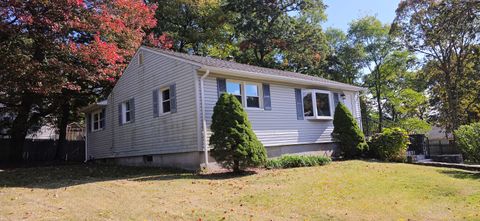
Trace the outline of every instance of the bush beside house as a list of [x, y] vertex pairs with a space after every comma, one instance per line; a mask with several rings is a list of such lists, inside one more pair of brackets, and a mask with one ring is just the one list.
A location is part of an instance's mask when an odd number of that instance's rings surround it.
[[358, 157], [362, 154], [362, 152], [368, 148], [364, 135], [362, 131], [351, 113], [345, 105], [340, 103], [336, 106], [335, 113], [333, 122], [334, 128], [332, 135], [334, 140], [338, 142], [341, 156], [346, 159], [350, 159]]
[[378, 133], [373, 136], [372, 137], [369, 143], [369, 152], [372, 157], [377, 158], [384, 161], [403, 162], [406, 160], [406, 151], [408, 147], [409, 142], [409, 138], [408, 134], [404, 129], [398, 128], [384, 128], [382, 133]]
[[269, 159], [266, 164], [267, 169], [268, 168], [284, 168], [305, 167], [318, 166], [325, 165], [331, 162], [331, 160], [329, 157], [312, 155], [311, 156], [297, 155], [285, 155], [280, 157], [272, 159]]
[[460, 149], [465, 160], [476, 163], [480, 163], [480, 122], [474, 123], [469, 125], [465, 125], [461, 126], [456, 130], [454, 132], [458, 148]]
[[244, 168], [260, 166], [265, 164], [267, 156], [266, 150], [255, 134], [251, 127], [248, 117], [241, 104], [235, 96], [230, 94], [225, 93], [221, 95], [216, 104], [212, 118], [211, 130], [212, 132], [209, 142], [213, 147], [211, 153], [214, 158], [225, 167], [231, 169], [235, 172], [238, 172]]

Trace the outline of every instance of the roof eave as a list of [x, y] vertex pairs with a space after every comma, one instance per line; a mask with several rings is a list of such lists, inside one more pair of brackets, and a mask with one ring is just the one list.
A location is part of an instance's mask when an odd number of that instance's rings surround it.
[[245, 71], [233, 69], [215, 67], [203, 65], [197, 70], [202, 71], [207, 71], [207, 70], [221, 74], [228, 75], [236, 76], [240, 75], [244, 77], [258, 78], [260, 77], [263, 79], [296, 84], [318, 86], [322, 86], [330, 88], [346, 90], [353, 91], [366, 91], [368, 88], [354, 86], [352, 85], [339, 84], [328, 82], [323, 82], [312, 80], [302, 79], [293, 77], [289, 77], [276, 75], [265, 74], [256, 72]]
[[89, 112], [93, 110], [98, 109], [98, 108], [107, 106], [108, 104], [109, 103], [105, 102], [101, 101], [103, 102], [98, 102], [90, 104], [87, 106], [80, 109], [80, 112], [87, 113], [85, 112]]

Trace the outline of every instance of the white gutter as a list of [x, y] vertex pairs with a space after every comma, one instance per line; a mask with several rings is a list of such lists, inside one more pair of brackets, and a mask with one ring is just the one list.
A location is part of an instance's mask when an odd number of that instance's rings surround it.
[[207, 134], [207, 128], [205, 112], [205, 106], [204, 87], [204, 79], [209, 75], [210, 71], [210, 70], [207, 69], [205, 73], [200, 79], [201, 99], [201, 107], [202, 117], [202, 121], [203, 127], [202, 125], [203, 133], [203, 139], [204, 157], [205, 167], [208, 166], [208, 153]]
[[247, 77], [257, 79], [261, 78], [262, 79], [291, 83], [305, 85], [311, 85], [327, 87], [333, 89], [340, 89], [352, 91], [366, 91], [368, 88], [359, 87], [351, 85], [344, 84], [340, 84], [333, 82], [325, 81], [325, 82], [314, 80], [302, 79], [291, 77], [265, 74], [254, 72], [238, 70], [234, 69], [220, 68], [208, 66], [203, 66], [198, 70], [207, 71], [211, 71], [220, 74], [235, 76], [240, 77]]

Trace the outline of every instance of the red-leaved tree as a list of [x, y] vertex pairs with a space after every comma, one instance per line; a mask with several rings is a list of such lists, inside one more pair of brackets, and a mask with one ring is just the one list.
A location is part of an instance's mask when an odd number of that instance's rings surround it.
[[151, 35], [147, 38], [147, 32], [157, 24], [153, 14], [157, 5], [147, 5], [141, 0], [53, 0], [49, 1], [35, 0], [28, 1], [0, 0], [0, 101], [3, 112], [13, 113], [14, 119], [11, 123], [10, 133], [13, 147], [21, 151], [25, 137], [30, 127], [49, 116], [59, 129], [59, 148], [64, 143], [67, 124], [74, 120], [78, 112], [78, 107], [85, 105], [95, 98], [108, 93], [137, 49], [145, 39], [161, 47], [161, 42], [168, 48], [168, 41], [163, 40], [166, 36], [155, 37]]

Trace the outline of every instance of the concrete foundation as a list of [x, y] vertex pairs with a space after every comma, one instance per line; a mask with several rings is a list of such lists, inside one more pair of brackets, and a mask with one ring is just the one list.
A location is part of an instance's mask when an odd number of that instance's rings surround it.
[[276, 157], [287, 154], [296, 155], [317, 155], [330, 156], [328, 157], [334, 156], [338, 153], [338, 149], [336, 143], [321, 143], [319, 144], [310, 144], [292, 145], [280, 146], [270, 147], [266, 147], [269, 158]]
[[[168, 154], [163, 154], [139, 156], [124, 157], [105, 159], [97, 159], [96, 162], [107, 163], [112, 163], [120, 165], [133, 166], [147, 166], [154, 167], [179, 168], [189, 170], [197, 170], [204, 166], [204, 151], [199, 151], [197, 152], [176, 153]], [[266, 147], [268, 156], [270, 158], [276, 157], [287, 154], [306, 155], [313, 155], [334, 156], [337, 152], [337, 148], [335, 143], [325, 143], [323, 144], [313, 144], [291, 145], [282, 146]], [[215, 160], [209, 155], [209, 163], [215, 163]]]

